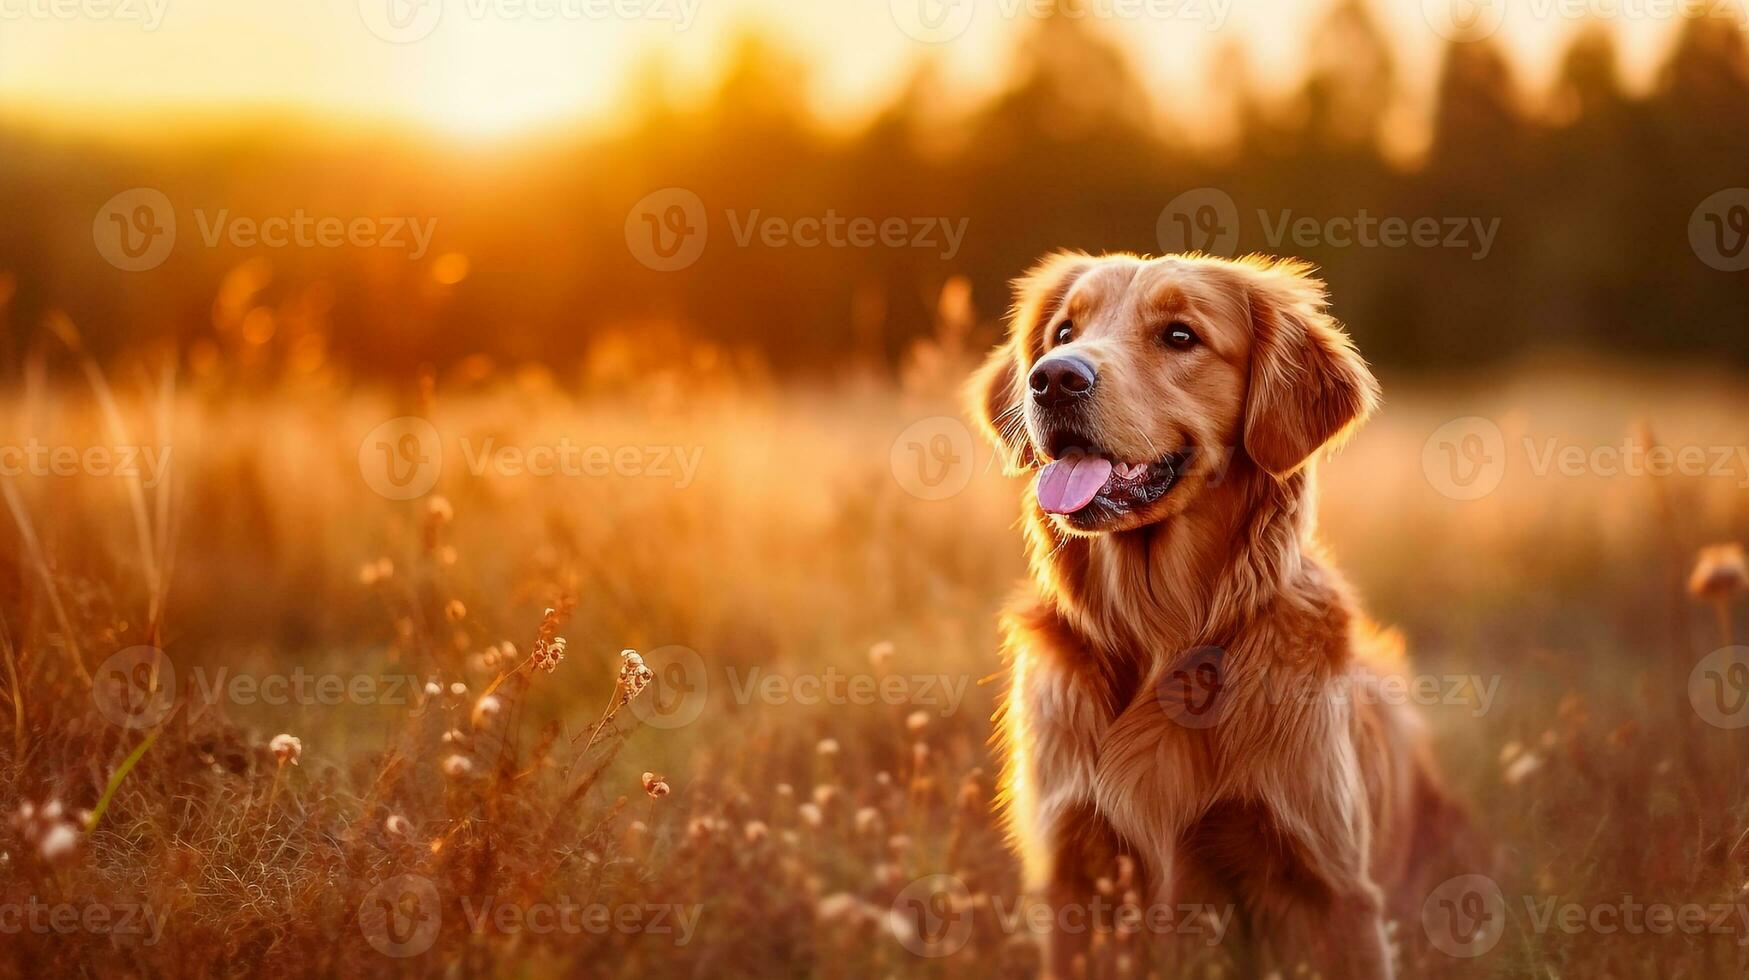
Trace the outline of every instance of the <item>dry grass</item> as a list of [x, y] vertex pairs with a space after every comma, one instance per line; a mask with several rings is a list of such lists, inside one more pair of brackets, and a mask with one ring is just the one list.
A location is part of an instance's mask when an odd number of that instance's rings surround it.
[[[570, 382], [534, 375], [429, 386], [407, 401], [317, 378], [207, 378], [168, 392], [158, 379], [122, 385], [116, 415], [138, 441], [173, 446], [172, 479], [149, 489], [115, 477], [11, 477], [0, 567], [5, 738], [0, 739], [0, 807], [59, 800], [70, 813], [94, 808], [131, 751], [158, 734], [72, 853], [45, 861], [30, 827], [0, 827], [0, 903], [120, 907], [139, 902], [164, 919], [159, 940], [80, 925], [7, 936], [2, 959], [18, 975], [406, 974], [643, 976], [1031, 975], [1036, 946], [996, 922], [1014, 900], [1017, 875], [990, 814], [989, 712], [1000, 687], [992, 616], [1022, 574], [1014, 485], [983, 464], [962, 493], [935, 503], [906, 495], [888, 470], [892, 440], [911, 420], [954, 411], [938, 379], [896, 388], [855, 378], [829, 391], [637, 379], [609, 401], [572, 397]], [[1387, 379], [1389, 409], [1326, 470], [1325, 528], [1377, 617], [1403, 627], [1419, 670], [1499, 679], [1489, 710], [1460, 700], [1427, 708], [1444, 763], [1499, 854], [1492, 872], [1508, 901], [1504, 940], [1484, 958], [1411, 961], [1412, 974], [1701, 977], [1741, 973], [1749, 924], [1732, 918], [1724, 935], [1537, 928], [1526, 902], [1737, 904], [1746, 877], [1737, 734], [1701, 723], [1683, 692], [1690, 666], [1719, 643], [1713, 611], [1680, 593], [1696, 546], [1749, 536], [1749, 498], [1732, 478], [1537, 477], [1517, 447], [1524, 436], [1617, 445], [1644, 419], [1666, 444], [1742, 445], [1745, 403], [1729, 379], [1636, 377], [1630, 404], [1617, 377], [1542, 368], [1475, 388]], [[678, 446], [703, 452], [696, 478], [470, 476], [458, 439], [522, 445]], [[405, 413], [429, 417], [447, 442], [440, 503], [384, 500], [361, 479], [357, 447], [375, 424]], [[1441, 421], [1470, 413], [1498, 418], [1514, 454], [1501, 489], [1477, 503], [1445, 499], [1422, 476], [1422, 444]], [[154, 729], [119, 728], [96, 709], [89, 677], [111, 653], [142, 643], [163, 647], [179, 673], [179, 707]], [[892, 902], [914, 878], [945, 871], [967, 882], [975, 927], [963, 951], [935, 960], [908, 952]], [[8, 431], [80, 447], [115, 441], [87, 385], [31, 386], [7, 404]], [[267, 704], [201, 696], [219, 672], [261, 678], [415, 676], [399, 696]], [[428, 952], [398, 960], [370, 945], [384, 911], [371, 889], [409, 874], [431, 883], [442, 921]], [[757, 676], [899, 678], [896, 703], [808, 703], [739, 693]], [[597, 905], [639, 921], [605, 928], [469, 927], [485, 900], [516, 909]], [[650, 653], [655, 684], [597, 726], [621, 700], [618, 650]], [[515, 667], [555, 633], [570, 642], [554, 672]], [[1098, 972], [1140, 967], [1131, 937], [1103, 943]], [[302, 758], [282, 763], [267, 744], [280, 731], [301, 737]], [[706, 686], [668, 655], [675, 644], [698, 652]], [[942, 675], [964, 698], [924, 690], [916, 675]]]

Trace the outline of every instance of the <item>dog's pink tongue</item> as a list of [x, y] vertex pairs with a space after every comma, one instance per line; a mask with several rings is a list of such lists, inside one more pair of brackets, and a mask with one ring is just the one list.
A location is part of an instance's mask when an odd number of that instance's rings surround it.
[[1048, 513], [1069, 514], [1084, 508], [1092, 501], [1111, 474], [1114, 465], [1102, 456], [1079, 455], [1051, 462], [1042, 471], [1038, 481], [1037, 495], [1041, 508]]

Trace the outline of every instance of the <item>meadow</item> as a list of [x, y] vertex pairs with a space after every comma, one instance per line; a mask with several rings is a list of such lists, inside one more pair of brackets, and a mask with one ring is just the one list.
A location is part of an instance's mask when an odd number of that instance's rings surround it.
[[[708, 348], [662, 363], [599, 357], [573, 375], [489, 366], [380, 385], [242, 342], [190, 370], [96, 369], [67, 324], [4, 400], [10, 445], [156, 447], [131, 473], [9, 472], [0, 548], [0, 814], [0, 969], [11, 975], [1032, 976], [1039, 956], [993, 804], [992, 711], [1004, 684], [993, 619], [1026, 572], [1015, 522], [1023, 485], [966, 442], [955, 391], [980, 345], [955, 328], [914, 350], [897, 378], [851, 369], [830, 383], [780, 385]], [[1743, 444], [1749, 398], [1734, 376], [1546, 359], [1482, 377], [1385, 376], [1386, 409], [1322, 470], [1324, 536], [1377, 619], [1404, 632], [1442, 765], [1488, 844], [1491, 924], [1457, 956], [1423, 942], [1426, 921], [1397, 922], [1405, 976], [1740, 976], [1749, 964], [1742, 733], [1708, 721], [1690, 698], [1691, 671], [1744, 620], [1729, 596], [1701, 602], [1686, 587], [1699, 548], [1749, 538], [1749, 469], [1726, 449]], [[1090, 976], [1147, 976], [1149, 931], [1119, 930], [1100, 941]], [[1632, 462], [1646, 445], [1702, 448], [1705, 472], [1655, 476]], [[404, 442], [408, 417], [427, 420], [443, 461], [429, 488], [400, 500], [431, 446]], [[1497, 488], [1477, 499], [1442, 475], [1446, 452], [1494, 469]], [[1201, 932], [1189, 976], [1235, 975]], [[1462, 422], [1471, 416], [1492, 420], [1502, 441], [1474, 455]], [[1704, 927], [1659, 927], [1648, 906], [1704, 910]], [[928, 457], [947, 474], [921, 485], [907, 468]]]

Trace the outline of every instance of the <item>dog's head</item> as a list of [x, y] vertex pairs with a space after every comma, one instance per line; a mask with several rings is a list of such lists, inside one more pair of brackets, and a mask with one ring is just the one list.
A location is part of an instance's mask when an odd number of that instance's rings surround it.
[[1089, 534], [1123, 531], [1166, 520], [1225, 482], [1231, 466], [1249, 461], [1262, 472], [1284, 479], [1363, 419], [1378, 401], [1377, 383], [1338, 324], [1325, 311], [1325, 288], [1304, 262], [1250, 257], [1234, 261], [1198, 256], [1136, 257], [1059, 253], [1043, 260], [1017, 282], [1009, 336], [973, 379], [972, 407], [1012, 470], [1038, 469], [1037, 505], [1067, 532]]

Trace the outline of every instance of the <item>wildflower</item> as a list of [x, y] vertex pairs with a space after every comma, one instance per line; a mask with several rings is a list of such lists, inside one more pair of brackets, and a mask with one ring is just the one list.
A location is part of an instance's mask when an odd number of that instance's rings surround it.
[[391, 814], [385, 819], [384, 828], [390, 834], [402, 836], [411, 836], [411, 825], [406, 818], [398, 814]]
[[642, 774], [641, 780], [644, 791], [653, 799], [658, 799], [664, 797], [670, 793], [670, 788], [664, 778], [652, 772], [647, 771]]
[[837, 788], [826, 784], [820, 784], [815, 787], [812, 794], [814, 803], [822, 808], [830, 807], [839, 794]]
[[441, 765], [443, 773], [448, 777], [458, 779], [466, 777], [473, 772], [473, 764], [468, 757], [457, 754], [452, 754], [443, 760]]
[[845, 892], [840, 892], [822, 898], [817, 904], [815, 909], [816, 919], [827, 922], [856, 922], [861, 920], [868, 914], [867, 903], [856, 896]]
[[480, 698], [476, 703], [471, 716], [472, 725], [477, 729], [485, 727], [499, 714], [502, 708], [502, 702], [494, 695], [487, 695]]
[[302, 751], [301, 739], [293, 735], [282, 733], [274, 737], [269, 744], [281, 768], [288, 763], [295, 765], [299, 764]]
[[28, 801], [22, 802], [10, 819], [10, 823], [26, 846], [35, 847], [45, 862], [53, 862], [69, 856], [75, 851], [81, 838], [81, 826], [66, 817], [64, 809], [58, 800], [52, 800], [39, 808]]
[[813, 803], [803, 803], [798, 808], [798, 813], [804, 823], [812, 827], [818, 827], [822, 825], [824, 817], [821, 808]]
[[889, 641], [882, 641], [872, 645], [869, 651], [869, 659], [872, 666], [878, 670], [883, 669], [888, 665], [892, 658], [895, 648], [893, 643]]
[[1749, 588], [1749, 563], [1742, 545], [1734, 542], [1703, 547], [1700, 551], [1688, 584], [1689, 593], [1698, 600], [1716, 602], [1729, 601]]
[[54, 861], [70, 855], [76, 848], [79, 840], [78, 832], [68, 823], [57, 823], [42, 835], [39, 845], [39, 851], [44, 861]]
[[854, 820], [857, 832], [866, 834], [878, 832], [883, 822], [879, 810], [873, 807], [862, 807], [856, 812]]
[[840, 750], [840, 746], [836, 739], [826, 738], [819, 741], [816, 746], [816, 750], [819, 755], [829, 757], [837, 755]]
[[1503, 781], [1510, 786], [1517, 786], [1540, 768], [1542, 762], [1534, 753], [1524, 753], [1507, 766], [1503, 774]]
[[621, 651], [621, 665], [618, 677], [618, 684], [621, 691], [621, 704], [628, 704], [640, 694], [653, 681], [653, 674], [639, 654], [633, 650], [627, 649]]
[[465, 739], [465, 735], [458, 729], [450, 729], [445, 732], [442, 737], [442, 741], [448, 744], [459, 743]]
[[437, 681], [431, 680], [426, 683], [424, 687], [424, 693], [428, 696], [440, 696], [442, 692], [442, 687]]
[[455, 682], [450, 685], [450, 694], [457, 696], [461, 696], [467, 694], [467, 686], [461, 682]]
[[747, 843], [752, 844], [760, 843], [767, 839], [769, 831], [766, 824], [757, 820], [753, 820], [746, 823], [743, 829], [743, 836]]
[[466, 617], [466, 607], [461, 601], [454, 599], [450, 599], [445, 607], [445, 616], [451, 622], [458, 622]]
[[454, 517], [454, 510], [452, 504], [444, 497], [440, 495], [433, 495], [428, 499], [427, 510], [430, 520], [435, 524], [443, 524], [452, 521]]
[[552, 673], [564, 658], [567, 642], [564, 637], [555, 637], [549, 640], [538, 640], [531, 659], [534, 667]]
[[930, 720], [929, 715], [924, 710], [916, 710], [909, 714], [906, 720], [907, 730], [914, 735], [920, 734], [928, 727]]

